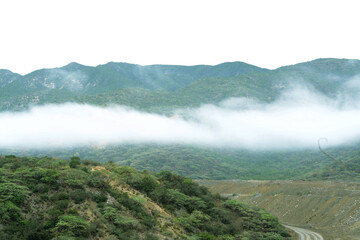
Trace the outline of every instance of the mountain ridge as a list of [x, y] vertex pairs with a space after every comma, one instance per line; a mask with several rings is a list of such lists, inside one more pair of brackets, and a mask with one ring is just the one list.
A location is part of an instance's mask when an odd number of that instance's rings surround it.
[[[32, 79], [40, 81], [42, 77], [48, 79], [50, 74], [60, 71], [67, 71], [72, 74], [75, 71], [80, 71], [88, 75], [89, 79], [93, 75], [104, 78], [112, 77], [116, 80], [123, 80], [126, 87], [143, 87], [151, 89], [160, 89], [162, 88], [172, 90], [177, 86], [167, 86], [157, 87], [150, 84], [136, 85], [137, 84], [132, 85], [126, 82], [127, 78], [138, 81], [141, 77], [152, 78], [151, 80], [162, 78], [164, 74], [169, 75], [171, 74], [176, 75], [182, 74], [182, 77], [188, 78], [192, 75], [192, 80], [204, 77], [215, 76], [223, 77], [234, 76], [255, 71], [267, 71], [267, 69], [260, 68], [243, 62], [233, 62], [223, 63], [216, 65], [197, 65], [193, 66], [171, 65], [163, 65], [159, 64], [153, 65], [142, 65], [119, 62], [111, 62], [93, 67], [80, 64], [75, 62], [72, 62], [64, 66], [55, 68], [45, 68], [36, 70], [24, 75], [17, 74], [5, 69], [0, 72], [0, 79], [6, 77], [3, 75], [10, 75], [10, 74], [26, 81]], [[221, 70], [222, 66], [228, 68], [217, 74], [215, 72]], [[229, 71], [232, 67], [234, 73], [229, 75]], [[192, 71], [186, 74], [190, 69]], [[150, 75], [155, 74], [154, 77]], [[125, 86], [119, 86], [123, 88]]]
[[[108, 103], [126, 105], [142, 110], [162, 112], [154, 109], [173, 109], [179, 107], [196, 107], [202, 104], [212, 104], [233, 97], [244, 97], [253, 98], [267, 102], [275, 100], [283, 90], [289, 89], [293, 85], [307, 85], [318, 92], [333, 98], [340, 90], [354, 93], [354, 89], [350, 89], [345, 83], [360, 75], [360, 61], [351, 59], [339, 59], [325, 58], [283, 67], [273, 70], [264, 69], [241, 62], [229, 62], [212, 66], [206, 65], [185, 66], [177, 65], [152, 65], [144, 66], [133, 64], [111, 62], [93, 67], [85, 66], [74, 62], [59, 68], [38, 70], [21, 77], [5, 71], [0, 77], [0, 110], [20, 110], [31, 105], [50, 103], [77, 102], [103, 105]], [[4, 73], [14, 76], [12, 80], [4, 80]], [[137, 99], [133, 104], [132, 95]], [[152, 107], [141, 107], [150, 105]]]

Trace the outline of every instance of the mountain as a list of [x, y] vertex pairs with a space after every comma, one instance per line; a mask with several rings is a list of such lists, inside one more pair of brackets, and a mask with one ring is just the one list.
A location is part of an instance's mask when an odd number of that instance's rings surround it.
[[17, 74], [5, 69], [0, 69], [0, 87], [2, 88], [10, 84], [14, 81], [20, 78], [22, 76], [18, 74]]
[[194, 107], [209, 103], [215, 104], [225, 99], [233, 97], [249, 97], [265, 102], [273, 101], [285, 90], [297, 85], [305, 86], [330, 97], [335, 97], [340, 94], [353, 94], [357, 95], [360, 89], [360, 61], [344, 59], [318, 59], [313, 61], [279, 68], [274, 70], [269, 70], [257, 67], [241, 62], [225, 63], [214, 66], [201, 65], [197, 66], [180, 66], [158, 65], [143, 66], [124, 63], [109, 63], [95, 67], [84, 66], [76, 63], [72, 63], [61, 68], [39, 70], [23, 76], [1, 72], [0, 78], [4, 84], [0, 89], [0, 110], [20, 110], [30, 105], [50, 103], [77, 102], [100, 105], [115, 104], [127, 105], [142, 110], [161, 113], [170, 112], [175, 108]]
[[126, 88], [140, 88], [154, 90], [162, 90], [173, 91], [187, 85], [195, 80], [208, 77], [230, 77], [248, 73], [266, 70], [241, 62], [225, 63], [214, 66], [199, 65], [197, 66], [184, 66], [154, 65], [144, 66], [133, 64], [112, 62], [94, 67], [85, 66], [74, 62], [60, 68], [36, 70], [24, 76], [16, 75], [4, 70], [0, 72], [0, 77], [3, 94], [10, 96], [25, 94], [54, 89], [66, 90], [80, 94], [90, 94], [106, 92]]
[[[197, 107], [207, 103], [215, 104], [232, 97], [250, 97], [264, 103], [275, 101], [282, 92], [298, 85], [305, 86], [332, 99], [341, 96], [360, 96], [360, 61], [356, 60], [327, 58], [283, 67], [273, 70], [263, 69], [240, 62], [226, 63], [214, 66], [180, 66], [158, 65], [145, 66], [123, 63], [112, 63], [91, 67], [73, 63], [58, 69], [42, 69], [21, 77], [7, 70], [0, 70], [0, 78], [3, 85], [0, 89], [0, 110], [22, 110], [32, 105], [52, 103], [77, 102], [105, 106], [112, 104], [120, 104], [144, 111], [172, 115], [175, 109]], [[109, 160], [140, 169], [157, 171], [170, 169], [191, 178], [206, 178], [227, 179], [231, 178], [252, 179], [313, 179], [352, 180], [359, 179], [358, 152], [358, 144], [354, 146], [330, 149], [330, 152], [346, 163], [346, 167], [335, 164], [316, 149], [310, 151], [272, 152], [260, 152], [224, 150], [174, 145], [165, 146], [143, 145], [131, 146], [127, 145], [115, 146], [107, 146], [103, 149], [95, 147], [88, 147], [73, 149], [61, 149], [37, 151], [3, 149], [1, 153], [42, 156], [47, 155], [68, 158], [72, 155], [79, 155], [84, 158], [97, 160], [105, 162]]]
[[321, 58], [323, 59], [318, 59], [311, 61], [288, 66], [281, 67], [276, 70], [285, 71], [292, 71], [296, 70], [300, 72], [307, 72], [316, 73], [335, 79], [338, 77], [350, 77], [359, 74], [360, 60], [352, 59], [345, 59], [325, 58]]
[[281, 240], [290, 239], [288, 234], [275, 217], [259, 208], [252, 208], [240, 202], [211, 194], [207, 188], [200, 186], [189, 179], [166, 171], [154, 175], [146, 171], [137, 171], [132, 168], [119, 166], [113, 163], [108, 163], [104, 165], [91, 161], [82, 161], [77, 157], [73, 157], [70, 161], [46, 157], [40, 158], [21, 158], [11, 155], [0, 158], [0, 239], [48, 240], [117, 239], [220, 239], [276, 239]]
[[[78, 102], [88, 102], [94, 104], [101, 104], [112, 103], [123, 104], [128, 102], [132, 102], [133, 96], [140, 101], [135, 107], [144, 104], [150, 103], [154, 106], [160, 106], [172, 98], [171, 95], [177, 90], [199, 79], [210, 77], [217, 77], [222, 78], [238, 76], [254, 72], [266, 72], [267, 70], [244, 63], [240, 62], [225, 63], [214, 66], [201, 65], [195, 66], [181, 66], [159, 65], [142, 66], [134, 64], [110, 62], [104, 65], [100, 65], [96, 67], [85, 66], [77, 63], [72, 63], [60, 68], [38, 70], [23, 76], [6, 72], [0, 72], [0, 77], [3, 83], [0, 89], [0, 110], [20, 110], [31, 105], [50, 103], [60, 103], [69, 101]], [[151, 98], [156, 98], [159, 94], [161, 100], [155, 101]], [[181, 96], [177, 102], [182, 102], [183, 98]]]

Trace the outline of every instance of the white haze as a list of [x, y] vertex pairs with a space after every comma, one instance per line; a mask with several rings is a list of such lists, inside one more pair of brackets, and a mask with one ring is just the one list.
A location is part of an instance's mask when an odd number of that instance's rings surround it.
[[322, 95], [303, 88], [297, 88], [285, 93], [275, 102], [266, 104], [245, 98], [235, 98], [229, 99], [217, 105], [204, 105], [197, 109], [178, 110], [176, 115], [170, 117], [142, 112], [121, 106], [102, 107], [69, 103], [65, 104], [34, 107], [27, 111], [21, 112], [0, 112], [0, 148], [32, 148], [67, 147], [99, 144], [144, 143], [179, 144], [192, 144], [213, 147], [227, 147], [260, 150], [283, 150], [316, 147], [318, 138], [326, 137], [329, 141], [328, 146], [336, 146], [350, 143], [360, 139], [360, 106], [328, 98]]

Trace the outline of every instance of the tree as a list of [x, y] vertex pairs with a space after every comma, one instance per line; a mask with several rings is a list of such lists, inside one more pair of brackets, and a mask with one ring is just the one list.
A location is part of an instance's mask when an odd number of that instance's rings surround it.
[[79, 236], [85, 237], [89, 235], [89, 226], [87, 222], [83, 219], [79, 217], [71, 215], [65, 215], [60, 217], [60, 220], [56, 225], [54, 229], [54, 233], [57, 235], [62, 235], [71, 236], [81, 237]]
[[73, 157], [72, 156], [69, 164], [69, 165], [71, 168], [75, 168], [80, 165], [80, 158], [76, 156]]
[[10, 201], [17, 205], [21, 205], [25, 200], [29, 192], [28, 188], [24, 186], [19, 185], [14, 183], [7, 182], [5, 183], [1, 183], [0, 186], [0, 201]]

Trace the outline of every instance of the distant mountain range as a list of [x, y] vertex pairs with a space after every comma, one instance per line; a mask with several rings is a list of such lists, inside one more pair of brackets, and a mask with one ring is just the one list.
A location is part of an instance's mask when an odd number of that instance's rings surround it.
[[152, 90], [159, 90], [174, 91], [187, 85], [201, 78], [216, 77], [224, 78], [237, 76], [254, 72], [260, 72], [265, 70], [242, 62], [226, 63], [215, 66], [197, 65], [199, 66], [186, 66], [154, 65], [146, 66], [124, 63], [116, 63], [112, 62], [94, 67], [85, 66], [74, 62], [60, 68], [44, 69], [35, 71], [23, 76], [13, 73], [8, 70], [0, 70], [0, 81], [3, 94], [10, 96], [55, 89], [60, 90], [65, 90], [79, 94], [90, 94], [101, 93], [126, 88], [140, 88]]
[[250, 97], [265, 101], [272, 101], [283, 90], [294, 84], [301, 84], [306, 85], [326, 95], [332, 96], [343, 90], [354, 91], [354, 87], [348, 88], [346, 84], [360, 74], [360, 60], [338, 59], [319, 59], [312, 61], [279, 68], [274, 70], [270, 70], [258, 67], [241, 62], [234, 62], [224, 63], [214, 66], [201, 65], [193, 66], [152, 65], [144, 66], [133, 64], [112, 62], [94, 67], [85, 66], [77, 63], [71, 63], [61, 68], [45, 69], [38, 70], [23, 76], [7, 70], [0, 70], [0, 110], [20, 110], [32, 105], [50, 103], [77, 102], [104, 105], [111, 103], [126, 105], [143, 110], [157, 112], [165, 112], [177, 107], [196, 106], [206, 103], [215, 103], [230, 97]]
[[[178, 108], [195, 107], [208, 103], [215, 104], [232, 97], [248, 97], [263, 102], [271, 102], [277, 99], [281, 92], [295, 85], [301, 85], [330, 97], [348, 96], [352, 95], [360, 96], [360, 60], [338, 59], [319, 59], [312, 61], [284, 67], [273, 70], [266, 69], [240, 62], [225, 63], [214, 66], [199, 65], [195, 66], [180, 66], [158, 65], [145, 66], [123, 63], [109, 63], [95, 67], [91, 67], [73, 63], [60, 68], [38, 70], [23, 76], [7, 70], [0, 70], [0, 111], [20, 111], [34, 105], [69, 102], [86, 103], [104, 106], [111, 104], [125, 105], [144, 111], [170, 115]], [[165, 146], [159, 145], [137, 145], [108, 146], [103, 149], [89, 146], [83, 148], [36, 151], [28, 151], [13, 149], [1, 150], [1, 154], [34, 155], [39, 156], [48, 155], [68, 158], [75, 155], [104, 162], [111, 161], [138, 168], [156, 171], [171, 170], [193, 178], [214, 178], [219, 179], [230, 178], [253, 179], [336, 179], [352, 181], [360, 179], [359, 149], [357, 145], [343, 148], [329, 149], [331, 155], [345, 162], [340, 165], [327, 158], [315, 149], [307, 151], [283, 152], [249, 152], [244, 150], [208, 149], [190, 146], [174, 145]]]

